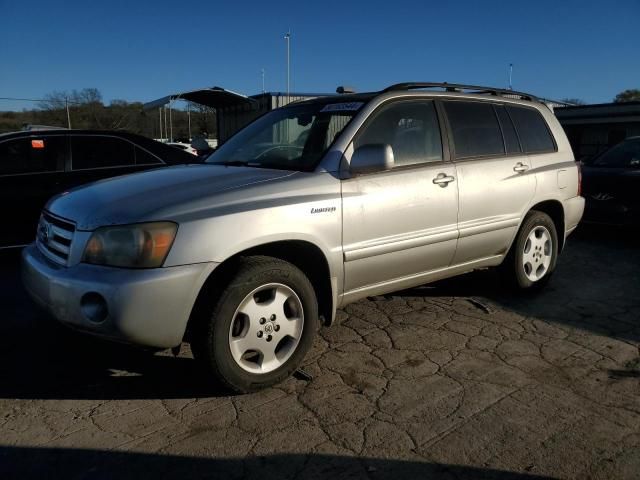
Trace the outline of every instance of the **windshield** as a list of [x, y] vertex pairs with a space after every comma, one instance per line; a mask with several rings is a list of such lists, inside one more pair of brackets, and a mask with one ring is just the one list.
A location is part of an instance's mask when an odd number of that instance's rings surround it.
[[592, 163], [593, 166], [617, 168], [626, 167], [640, 168], [640, 138], [624, 141], [613, 147], [594, 159]]
[[236, 134], [204, 161], [208, 164], [244, 166], [304, 171], [310, 171], [315, 168], [337, 136], [346, 126], [364, 103], [359, 101], [347, 103], [313, 103], [276, 109], [263, 116]]

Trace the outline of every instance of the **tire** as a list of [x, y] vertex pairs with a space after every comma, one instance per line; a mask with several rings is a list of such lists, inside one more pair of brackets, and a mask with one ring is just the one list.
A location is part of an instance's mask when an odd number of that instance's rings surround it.
[[503, 271], [510, 286], [520, 290], [536, 290], [542, 288], [549, 280], [556, 266], [559, 245], [556, 228], [552, 219], [545, 213], [533, 210], [527, 214], [520, 228], [510, 251], [502, 266]]
[[314, 288], [306, 276], [294, 265], [272, 257], [254, 256], [241, 258], [228, 280], [203, 308], [198, 309], [195, 327], [191, 340], [192, 350], [197, 360], [227, 388], [240, 393], [252, 392], [277, 384], [292, 375], [312, 345], [315, 334], [319, 327], [318, 305]]

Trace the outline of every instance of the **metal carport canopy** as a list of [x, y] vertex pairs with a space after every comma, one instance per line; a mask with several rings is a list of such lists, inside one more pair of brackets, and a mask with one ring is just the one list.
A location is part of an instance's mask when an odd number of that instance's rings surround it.
[[144, 104], [144, 109], [149, 109], [161, 107], [169, 103], [174, 100], [184, 100], [214, 108], [222, 108], [235, 105], [248, 104], [256, 103], [256, 100], [235, 92], [214, 86], [214, 87], [189, 91], [172, 94]]

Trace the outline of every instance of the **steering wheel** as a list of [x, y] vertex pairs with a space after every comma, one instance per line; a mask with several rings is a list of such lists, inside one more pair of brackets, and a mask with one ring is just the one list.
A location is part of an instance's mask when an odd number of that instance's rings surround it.
[[[276, 145], [265, 150], [255, 157], [256, 160], [264, 158], [281, 159], [286, 160], [290, 160], [302, 154], [303, 148], [299, 146], [293, 145]], [[290, 154], [294, 154], [293, 156]]]

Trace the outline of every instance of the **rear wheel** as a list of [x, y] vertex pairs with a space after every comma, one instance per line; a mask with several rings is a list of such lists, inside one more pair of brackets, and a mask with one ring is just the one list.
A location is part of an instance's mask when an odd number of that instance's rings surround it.
[[526, 217], [518, 233], [512, 248], [503, 265], [503, 269], [513, 286], [522, 289], [532, 289], [542, 287], [549, 279], [555, 269], [559, 246], [555, 225], [552, 219], [545, 213], [537, 211], [531, 211]]
[[319, 324], [317, 300], [313, 287], [305, 275], [294, 265], [276, 258], [255, 256], [241, 259], [235, 273], [207, 307], [201, 309], [192, 341], [194, 355], [225, 385], [238, 392], [250, 392], [276, 384], [291, 375], [300, 364], [311, 345]]

